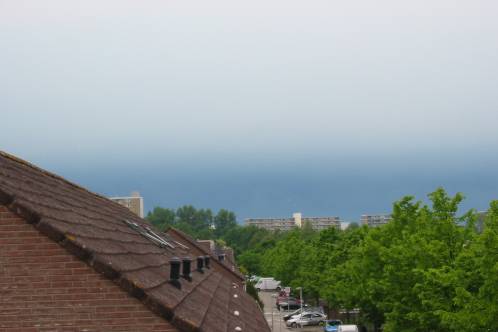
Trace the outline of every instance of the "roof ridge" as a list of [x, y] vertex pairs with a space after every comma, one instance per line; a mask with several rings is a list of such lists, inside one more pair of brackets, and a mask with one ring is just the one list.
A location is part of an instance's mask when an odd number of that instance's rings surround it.
[[[55, 193], [51, 190], [47, 189], [43, 189], [47, 192], [54, 195], [53, 199], [58, 202], [61, 203], [66, 204], [71, 206], [73, 208], [70, 210], [77, 209], [83, 209], [83, 207], [81, 206], [70, 202], [72, 201], [76, 201], [81, 202], [76, 198], [72, 198], [69, 200], [62, 200], [55, 197], [56, 193]], [[113, 214], [109, 212], [104, 212], [106, 213], [100, 213], [107, 216], [109, 216], [113, 215]], [[97, 207], [94, 202], [86, 204], [92, 206]], [[24, 189], [24, 191], [28, 192], [33, 193], [33, 191], [28, 189]], [[96, 194], [86, 190], [88, 192], [92, 194], [92, 195], [99, 196], [99, 194]], [[31, 181], [37, 181], [36, 179], [30, 178]], [[7, 178], [14, 179], [8, 175], [7, 174]], [[6, 167], [9, 168], [13, 168], [10, 165]], [[9, 186], [10, 184], [8, 183], [3, 183]], [[62, 190], [62, 191], [67, 192], [67, 190], [63, 189]], [[134, 216], [139, 217], [133, 214], [131, 214]], [[17, 172], [20, 170], [14, 170]], [[65, 182], [69, 183], [71, 182], [67, 181]], [[77, 213], [81, 215], [83, 214], [79, 213]]]
[[122, 206], [119, 203], [115, 202], [108, 198], [100, 194], [91, 191], [54, 173], [50, 172], [35, 165], [25, 160], [10, 154], [4, 151], [0, 150], [0, 156], [8, 159], [24, 166], [29, 167], [35, 170], [55, 179], [60, 180], [71, 186], [88, 193], [97, 197], [104, 200], [109, 201], [118, 206], [125, 209], [127, 208]]

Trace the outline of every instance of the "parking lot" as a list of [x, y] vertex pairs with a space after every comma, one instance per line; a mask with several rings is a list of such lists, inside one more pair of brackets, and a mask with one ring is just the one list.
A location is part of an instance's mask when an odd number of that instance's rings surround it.
[[264, 304], [264, 313], [269, 325], [273, 332], [295, 331], [310, 332], [314, 332], [323, 331], [323, 327], [317, 326], [298, 328], [294, 329], [286, 327], [285, 322], [282, 317], [289, 312], [285, 311], [278, 311], [275, 304], [276, 298], [275, 299], [276, 293], [272, 292], [262, 291], [258, 293], [260, 298]]

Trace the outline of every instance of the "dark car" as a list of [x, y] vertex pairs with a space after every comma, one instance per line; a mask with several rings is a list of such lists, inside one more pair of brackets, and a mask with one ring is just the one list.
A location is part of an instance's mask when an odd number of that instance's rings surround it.
[[296, 309], [301, 307], [301, 303], [302, 301], [293, 297], [288, 297], [288, 298], [280, 300], [277, 306], [278, 310], [285, 310]]
[[277, 295], [276, 302], [276, 306], [278, 307], [281, 301], [284, 301], [288, 299], [290, 297], [283, 291], [281, 292]]

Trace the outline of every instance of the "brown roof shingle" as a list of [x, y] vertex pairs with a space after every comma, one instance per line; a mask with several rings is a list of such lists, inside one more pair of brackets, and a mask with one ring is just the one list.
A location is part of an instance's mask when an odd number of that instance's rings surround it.
[[164, 232], [173, 238], [179, 241], [185, 241], [189, 246], [197, 248], [200, 251], [204, 253], [204, 255], [210, 255], [212, 264], [225, 270], [232, 274], [237, 281], [245, 281], [244, 275], [235, 267], [235, 263], [230, 260], [229, 262], [220, 262], [217, 255], [213, 252], [211, 250], [207, 250], [203, 245], [191, 237], [180, 230], [170, 227]]
[[[8, 154], [0, 151], [0, 203], [8, 206], [10, 210], [22, 216], [41, 232], [56, 241], [122, 287], [126, 291], [140, 299], [152, 310], [170, 321], [178, 328], [185, 331], [215, 331], [232, 332], [237, 325], [244, 331], [269, 331], [268, 325], [262, 313], [254, 300], [229, 278], [225, 277], [214, 269], [206, 269], [204, 274], [195, 270], [195, 260], [192, 264], [192, 282], [181, 279], [181, 290], [169, 283], [170, 266], [168, 261], [173, 257], [184, 257], [190, 255], [189, 247], [191, 243], [180, 245], [173, 243], [173, 248], [159, 246], [130, 227], [126, 222], [132, 222], [142, 228], [151, 227], [148, 223], [117, 203], [87, 190], [64, 179]], [[233, 311], [240, 311], [240, 316], [234, 316]]]

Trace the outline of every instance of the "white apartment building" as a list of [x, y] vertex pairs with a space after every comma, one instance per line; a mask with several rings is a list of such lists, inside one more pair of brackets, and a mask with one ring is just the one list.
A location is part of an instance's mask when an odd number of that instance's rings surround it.
[[336, 216], [332, 217], [303, 217], [300, 212], [292, 214], [294, 215], [290, 218], [250, 218], [245, 220], [245, 225], [253, 225], [257, 227], [266, 229], [274, 231], [276, 230], [287, 231], [297, 227], [301, 228], [301, 227], [307, 223], [309, 223], [313, 229], [318, 230], [327, 229], [325, 228], [334, 227], [340, 230], [341, 224], [340, 218]]
[[144, 206], [143, 197], [141, 197], [139, 192], [132, 192], [130, 196], [126, 197], [110, 197], [110, 199], [126, 207], [137, 215], [142, 218], [144, 217]]
[[367, 225], [370, 227], [377, 227], [388, 223], [392, 218], [390, 214], [380, 214], [378, 215], [362, 215], [361, 218], [361, 224], [363, 225]]

